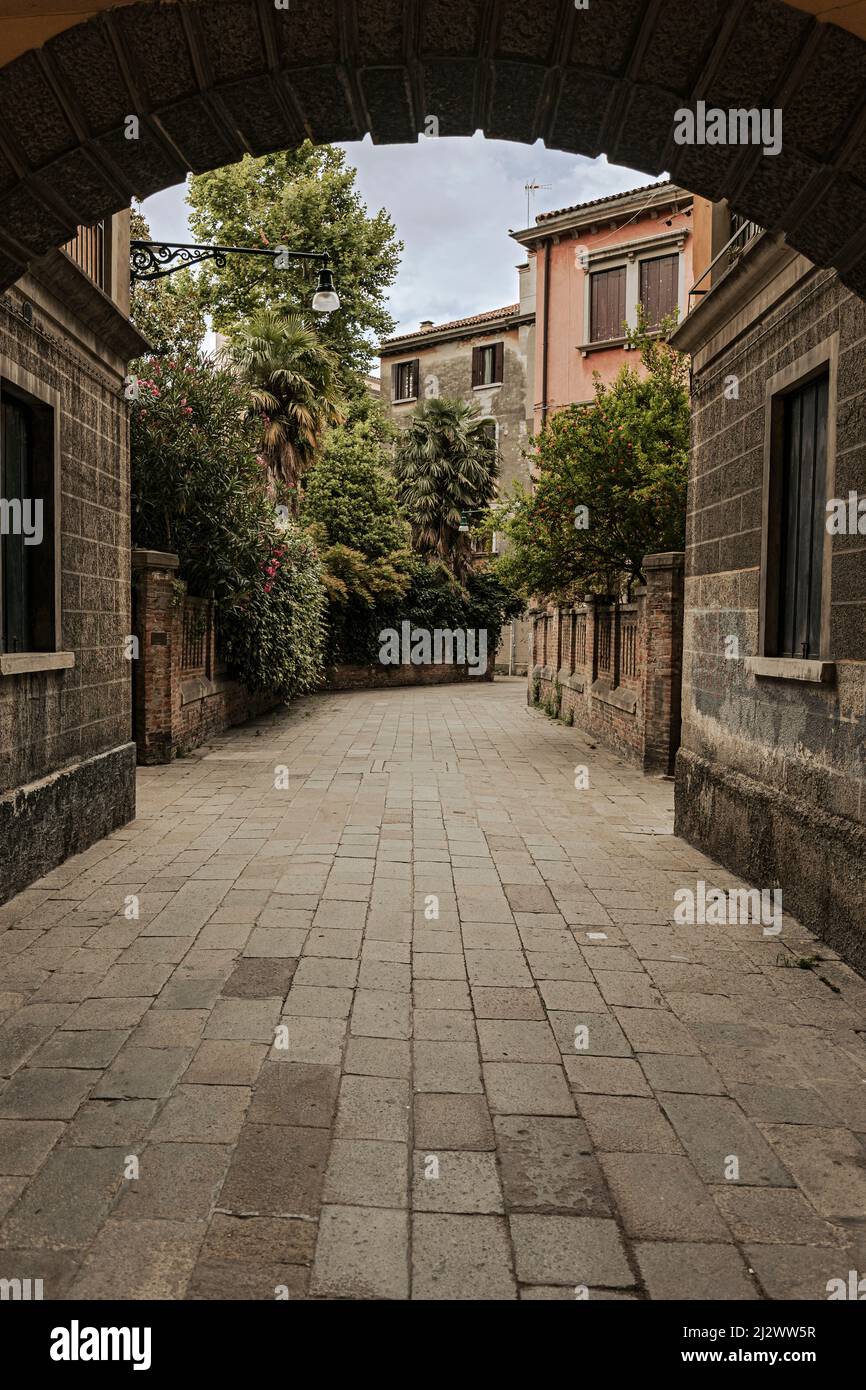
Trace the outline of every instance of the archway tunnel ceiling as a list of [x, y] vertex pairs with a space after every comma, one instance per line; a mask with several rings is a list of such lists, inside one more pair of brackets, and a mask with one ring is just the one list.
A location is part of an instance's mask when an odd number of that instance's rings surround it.
[[[734, 209], [787, 236], [788, 242], [866, 297], [866, 42], [848, 29], [815, 18], [826, 11], [856, 27], [864, 18], [862, 3], [832, 5], [813, 0], [594, 0], [582, 11], [570, 0], [296, 0], [279, 9], [273, 0], [179, 0], [116, 6], [63, 30], [0, 68], [0, 289], [14, 281], [30, 263], [85, 225], [181, 180], [189, 170], [201, 171], [298, 143], [358, 140], [368, 131], [377, 143], [414, 142], [429, 116], [436, 116], [441, 136], [484, 133], [491, 138], [534, 143], [591, 157], [604, 151], [611, 160], [654, 176], [667, 170], [680, 185], [711, 199], [727, 197]], [[713, 107], [782, 109], [782, 153], [769, 157], [756, 147], [675, 145], [675, 112], [701, 99]], [[128, 139], [130, 114], [139, 117], [138, 139]]]

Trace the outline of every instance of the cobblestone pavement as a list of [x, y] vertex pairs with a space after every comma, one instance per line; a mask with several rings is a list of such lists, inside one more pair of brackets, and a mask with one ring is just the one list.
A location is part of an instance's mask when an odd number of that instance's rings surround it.
[[[314, 697], [168, 767], [141, 771], [139, 818], [0, 908], [0, 1277], [44, 1278], [46, 1298], [299, 1298], [575, 1298], [578, 1287], [599, 1298], [827, 1298], [826, 1281], [866, 1269], [866, 1059], [863, 982], [789, 918], [780, 936], [767, 939], [761, 925], [674, 925], [674, 891], [702, 881], [728, 890], [737, 881], [671, 834], [671, 782], [646, 779], [582, 736], [526, 709], [523, 682]], [[588, 765], [590, 787], [575, 789], [575, 765]], [[812, 968], [787, 968], [820, 953]]]

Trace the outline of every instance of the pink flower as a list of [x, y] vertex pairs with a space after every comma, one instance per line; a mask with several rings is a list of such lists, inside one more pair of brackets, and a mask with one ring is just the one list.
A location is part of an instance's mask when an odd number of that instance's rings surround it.
[[269, 582], [264, 585], [264, 593], [270, 593], [273, 587], [273, 583]]

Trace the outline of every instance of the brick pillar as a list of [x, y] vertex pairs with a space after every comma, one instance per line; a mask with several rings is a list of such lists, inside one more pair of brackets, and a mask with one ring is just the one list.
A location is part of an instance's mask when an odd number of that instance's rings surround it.
[[561, 666], [562, 638], [562, 609], [557, 605], [552, 611], [552, 649], [549, 655], [549, 666], [552, 670], [555, 678], [557, 676]]
[[133, 548], [132, 565], [135, 592], [135, 632], [139, 646], [137, 659], [134, 663], [134, 688], [135, 734], [139, 764], [150, 765], [170, 762], [174, 754], [175, 714], [174, 688], [176, 608], [175, 589], [179, 560], [176, 554]]
[[644, 771], [672, 775], [680, 736], [684, 590], [684, 554], [679, 551], [645, 556], [643, 564], [647, 580], [639, 632], [642, 660], [642, 706], [644, 717]]
[[586, 668], [589, 678], [587, 685], [592, 684], [598, 677], [598, 635], [597, 612], [597, 595], [587, 593], [584, 597], [584, 602], [586, 609]]

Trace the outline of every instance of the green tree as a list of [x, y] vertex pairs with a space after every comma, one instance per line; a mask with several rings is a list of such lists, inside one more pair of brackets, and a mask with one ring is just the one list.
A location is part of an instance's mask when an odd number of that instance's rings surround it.
[[397, 497], [411, 521], [414, 547], [423, 555], [435, 556], [445, 562], [459, 579], [467, 575], [472, 567], [469, 532], [461, 529], [483, 515], [496, 494], [499, 463], [495, 441], [480, 418], [478, 408], [459, 399], [435, 398], [421, 402], [407, 428], [399, 435], [395, 449], [394, 470]]
[[671, 348], [664, 337], [650, 337], [641, 323], [630, 339], [641, 352], [644, 374], [625, 366], [608, 387], [597, 378], [594, 402], [565, 408], [551, 417], [537, 439], [536, 453], [532, 457], [534, 481], [531, 493], [519, 485], [495, 507], [486, 524], [505, 533], [510, 545], [496, 563], [496, 573], [525, 597], [567, 598], [593, 589], [614, 592], [643, 580], [643, 557], [649, 553], [684, 548], [690, 414], [686, 358]]
[[263, 452], [273, 477], [287, 487], [292, 505], [296, 513], [303, 475], [317, 453], [326, 429], [344, 418], [335, 354], [326, 347], [301, 315], [284, 309], [260, 309], [241, 325], [229, 343], [229, 355], [249, 396], [252, 411], [261, 419]]
[[409, 528], [396, 503], [392, 480], [387, 470], [388, 454], [375, 422], [361, 421], [350, 426], [329, 430], [320, 457], [308, 475], [303, 502], [303, 519], [309, 526], [320, 551], [329, 603], [329, 659], [333, 664], [344, 661], [362, 663], [374, 659], [376, 635], [381, 627], [380, 611], [404, 597], [414, 573]]
[[[396, 240], [394, 224], [385, 210], [370, 216], [355, 187], [356, 171], [346, 163], [345, 153], [332, 146], [315, 146], [306, 140], [299, 148], [257, 158], [245, 157], [238, 163], [191, 178], [189, 193], [192, 229], [198, 240], [228, 245], [329, 251], [342, 307], [322, 322], [321, 339], [336, 352], [343, 372], [363, 374], [370, 366], [377, 342], [391, 332], [395, 324], [385, 306], [385, 297], [396, 276], [402, 244]], [[223, 268], [205, 262], [199, 276], [202, 298], [217, 330], [229, 332], [236, 323], [268, 305], [307, 311], [315, 286], [315, 269], [297, 261], [281, 272], [269, 265], [263, 273], [260, 258], [231, 257]]]
[[[188, 268], [157, 280], [132, 282], [130, 318], [148, 342], [154, 354], [172, 356], [193, 357], [200, 351], [207, 327], [204, 310], [199, 297], [197, 278]], [[153, 240], [149, 225], [139, 209], [133, 207], [131, 214], [131, 240]]]
[[328, 543], [349, 546], [372, 558], [380, 558], [408, 548], [410, 530], [395, 498], [387, 448], [373, 426], [363, 422], [328, 430], [320, 457], [308, 476], [303, 505], [304, 521], [322, 526]]
[[322, 674], [325, 598], [320, 565], [310, 536], [296, 525], [281, 525], [267, 488], [267, 475], [258, 460], [259, 426], [246, 411], [246, 398], [236, 376], [207, 359], [182, 364], [151, 359], [141, 373], [140, 396], [131, 413], [133, 535], [137, 545], [179, 553], [181, 575], [194, 595], [215, 598], [220, 616], [223, 649], [229, 669], [252, 690], [269, 690], [285, 699], [316, 686]]

